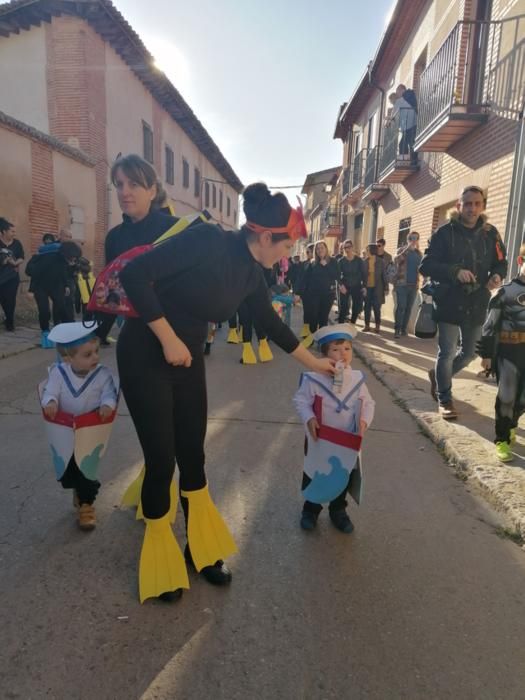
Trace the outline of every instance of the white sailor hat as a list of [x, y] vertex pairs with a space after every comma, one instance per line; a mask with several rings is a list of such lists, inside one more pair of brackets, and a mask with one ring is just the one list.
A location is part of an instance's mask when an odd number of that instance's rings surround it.
[[69, 323], [61, 323], [55, 326], [49, 333], [48, 339], [53, 342], [64, 347], [73, 347], [87, 342], [95, 337], [95, 331], [99, 324], [95, 322], [86, 327], [83, 322], [71, 322]]
[[336, 340], [344, 340], [353, 341], [358, 332], [354, 324], [346, 323], [342, 323], [340, 324], [336, 324], [325, 326], [317, 330], [313, 335], [313, 339], [320, 346]]

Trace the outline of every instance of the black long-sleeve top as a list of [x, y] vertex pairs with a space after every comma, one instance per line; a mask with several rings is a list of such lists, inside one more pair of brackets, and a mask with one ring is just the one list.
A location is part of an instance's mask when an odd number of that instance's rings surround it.
[[316, 260], [306, 268], [306, 274], [305, 281], [307, 293], [321, 294], [326, 295], [335, 294], [335, 284], [339, 277], [339, 272], [337, 262], [334, 258], [330, 258], [325, 266]]
[[338, 261], [339, 275], [339, 282], [349, 288], [354, 287], [366, 287], [366, 278], [363, 260], [357, 256], [354, 256], [351, 261], [345, 256]]
[[105, 258], [107, 264], [123, 253], [135, 247], [152, 243], [178, 221], [178, 219], [165, 213], [158, 209], [151, 209], [145, 218], [137, 222], [132, 222], [128, 216], [124, 215], [122, 223], [116, 226], [108, 232], [105, 241]]
[[242, 233], [226, 231], [209, 224], [201, 224], [186, 230], [151, 251], [132, 260], [120, 273], [120, 280], [135, 309], [146, 323], [165, 317], [181, 339], [188, 344], [203, 343], [207, 334], [207, 322], [222, 321], [233, 316], [242, 301], [246, 301], [252, 314], [256, 318], [272, 340], [288, 353], [293, 352], [300, 343], [292, 332], [282, 321], [272, 308], [262, 270], [252, 256]]

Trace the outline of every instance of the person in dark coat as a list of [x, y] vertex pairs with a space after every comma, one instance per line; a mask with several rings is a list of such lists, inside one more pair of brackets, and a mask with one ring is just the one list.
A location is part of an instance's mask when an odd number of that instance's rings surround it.
[[307, 269], [305, 280], [305, 286], [309, 307], [309, 328], [312, 335], [317, 329], [327, 325], [330, 311], [335, 300], [336, 286], [339, 273], [336, 259], [330, 256], [326, 242], [321, 240], [315, 243], [314, 259]]
[[369, 332], [371, 329], [370, 324], [372, 309], [374, 313], [375, 332], [380, 334], [381, 318], [381, 307], [385, 302], [385, 295], [388, 290], [388, 286], [384, 258], [378, 254], [378, 246], [374, 244], [370, 244], [367, 248], [367, 257], [364, 261], [364, 273], [366, 282], [366, 286], [364, 308], [364, 317], [365, 323], [364, 332]]
[[15, 228], [13, 224], [3, 217], [0, 217], [0, 305], [5, 313], [4, 325], [6, 330], [11, 332], [15, 330], [14, 321], [17, 293], [20, 281], [19, 268], [24, 259], [24, 250], [22, 245], [19, 240], [15, 238]]
[[301, 332], [301, 337], [304, 338], [310, 334], [309, 324], [310, 316], [310, 311], [309, 296], [307, 292], [306, 285], [307, 274], [310, 266], [313, 260], [315, 244], [311, 243], [306, 246], [306, 260], [300, 262], [298, 270], [296, 274], [293, 292], [300, 297], [303, 309], [303, 326]]
[[488, 223], [484, 214], [485, 198], [483, 190], [475, 185], [464, 188], [457, 205], [457, 210], [451, 216], [449, 222], [440, 227], [432, 236], [419, 268], [420, 273], [432, 281], [434, 316], [438, 326], [438, 352], [435, 368], [429, 371], [431, 394], [438, 401], [439, 413], [446, 420], [456, 419], [458, 415], [452, 399], [452, 377], [469, 364], [476, 354], [476, 345], [480, 338], [490, 296], [490, 292], [500, 286], [507, 273], [507, 264], [505, 247], [496, 228]]
[[344, 256], [338, 261], [339, 275], [338, 279], [339, 285], [339, 296], [340, 302], [338, 323], [344, 323], [348, 315], [351, 301], [352, 305], [351, 318], [351, 323], [355, 324], [359, 315], [362, 312], [364, 291], [366, 288], [366, 282], [364, 262], [354, 251], [352, 240], [345, 240], [343, 250]]

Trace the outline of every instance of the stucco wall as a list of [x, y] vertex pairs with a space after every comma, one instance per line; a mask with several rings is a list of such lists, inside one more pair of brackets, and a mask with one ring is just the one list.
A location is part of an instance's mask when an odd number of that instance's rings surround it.
[[7, 114], [16, 118], [44, 132], [49, 133], [46, 68], [47, 61], [46, 54], [46, 36], [44, 27], [33, 27], [28, 31], [22, 31], [18, 34], [11, 34], [0, 39], [0, 84], [2, 91], [2, 98], [0, 104], [0, 109]]
[[0, 126], [0, 149], [2, 166], [0, 170], [0, 215], [15, 224], [18, 237], [22, 244], [27, 255], [31, 249], [29, 222], [29, 206], [31, 202], [31, 145], [29, 140]]

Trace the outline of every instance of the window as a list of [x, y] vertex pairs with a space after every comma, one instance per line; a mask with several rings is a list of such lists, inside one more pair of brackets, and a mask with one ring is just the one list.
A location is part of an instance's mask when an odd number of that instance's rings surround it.
[[190, 173], [188, 161], [184, 158], [183, 159], [183, 187], [185, 188], [189, 188]]
[[84, 210], [81, 206], [69, 205], [70, 223], [70, 230], [72, 239], [80, 241], [85, 240], [85, 221]]
[[194, 196], [198, 198], [199, 196], [200, 198], [201, 188], [201, 177], [200, 172], [198, 168], [194, 168]]
[[223, 208], [223, 194], [222, 189], [219, 193], [219, 210], [222, 214]]
[[411, 227], [411, 217], [410, 217], [400, 220], [399, 226], [398, 237], [398, 241], [397, 246], [398, 248], [405, 245], [407, 241], [407, 237]]
[[237, 212], [238, 211], [234, 210], [233, 215], [233, 220], [235, 224], [237, 221]]
[[205, 180], [204, 188], [205, 202], [204, 206], [209, 208], [210, 202], [210, 189], [209, 182]]
[[230, 217], [231, 211], [231, 202], [230, 197], [227, 197], [227, 201], [226, 199], [227, 204], [226, 213], [227, 217]]
[[216, 185], [214, 183], [212, 186], [212, 207], [214, 208], [218, 207], [217, 206]]
[[142, 121], [143, 133], [143, 151], [144, 159], [152, 164], [154, 163], [153, 150], [153, 132], [150, 126], [144, 121]]
[[167, 183], [173, 185], [174, 183], [174, 154], [173, 150], [169, 147], [165, 145], [165, 178]]

